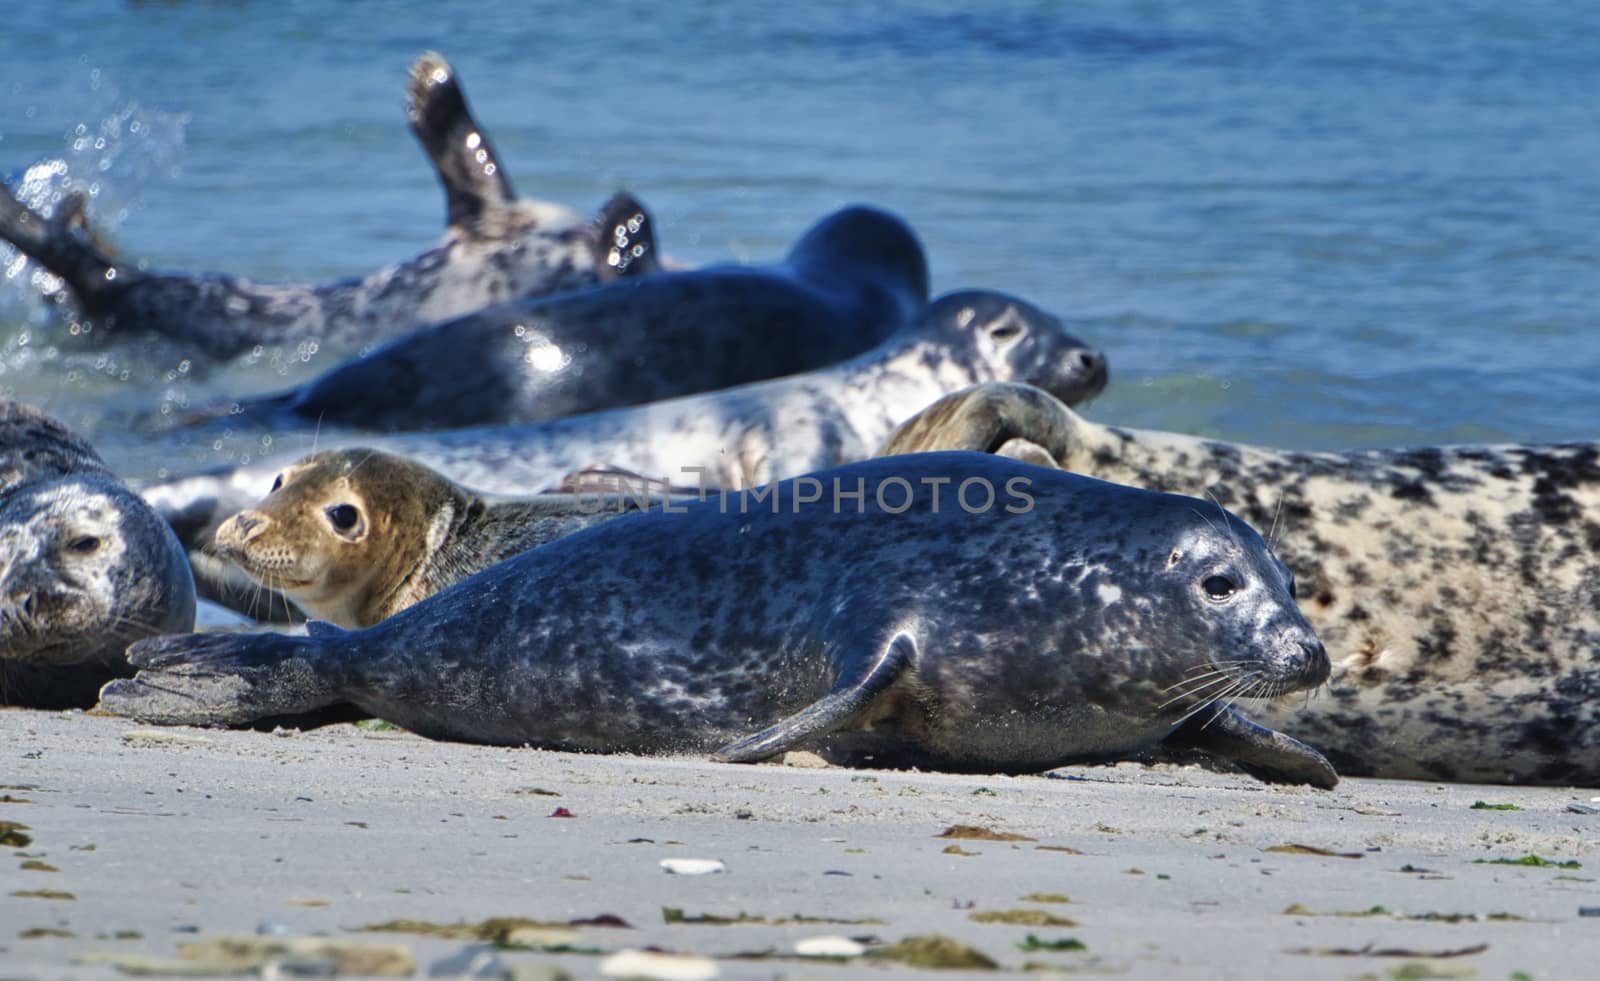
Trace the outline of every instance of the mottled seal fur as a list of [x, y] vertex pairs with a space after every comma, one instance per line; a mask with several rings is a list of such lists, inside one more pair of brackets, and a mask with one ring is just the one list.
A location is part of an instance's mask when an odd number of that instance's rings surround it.
[[962, 291], [939, 298], [879, 347], [832, 368], [712, 393], [541, 423], [382, 437], [307, 428], [298, 436], [274, 430], [276, 459], [174, 479], [142, 488], [143, 493], [192, 545], [222, 517], [251, 505], [270, 484], [297, 442], [329, 448], [365, 444], [414, 459], [483, 494], [528, 495], [556, 486], [564, 475], [595, 465], [608, 465], [682, 484], [729, 488], [749, 487], [870, 456], [895, 426], [946, 393], [986, 380], [1026, 380], [1075, 403], [1100, 392], [1108, 378], [1104, 357], [1068, 333], [1057, 318], [1020, 299], [988, 291]]
[[[502, 304], [421, 330], [362, 355], [285, 394], [232, 405], [225, 424], [239, 426], [239, 413], [295, 414], [302, 419], [387, 431], [538, 421], [677, 397], [810, 370], [850, 358], [880, 343], [919, 311], [928, 300], [928, 273], [923, 248], [899, 216], [857, 205], [832, 213], [809, 229], [781, 262], [771, 265], [728, 265], [628, 279], [594, 289]], [[647, 225], [642, 211], [632, 224]]]
[[516, 557], [360, 632], [314, 624], [310, 637], [175, 637], [143, 642], [129, 650], [141, 673], [104, 689], [102, 707], [151, 722], [242, 723], [265, 716], [314, 710], [342, 699], [430, 738], [604, 752], [707, 752], [734, 763], [759, 760], [799, 746], [814, 746], [830, 756], [972, 771], [1031, 772], [1077, 761], [1119, 758], [1161, 742], [1202, 746], [1266, 779], [1332, 787], [1336, 773], [1314, 749], [1248, 722], [1226, 706], [1237, 693], [1294, 691], [1321, 684], [1328, 669], [1325, 653], [1291, 599], [1291, 577], [1255, 533], [1211, 505], [976, 454], [931, 454], [854, 464], [739, 495], [617, 518]]
[[259, 584], [289, 597], [308, 615], [344, 627], [366, 627], [504, 559], [648, 502], [648, 495], [610, 495], [610, 500], [589, 503], [566, 493], [492, 502], [406, 458], [365, 447], [315, 453], [284, 468], [263, 501], [226, 519], [217, 530], [211, 551], [236, 565]]
[[[351, 351], [501, 301], [589, 286], [628, 270], [631, 275], [650, 270], [649, 258], [641, 253], [631, 265], [614, 254], [616, 220], [640, 211], [631, 199], [614, 200], [595, 222], [557, 204], [517, 198], [482, 128], [471, 115], [452, 68], [436, 54], [427, 53], [411, 65], [407, 113], [411, 128], [432, 161], [446, 194], [448, 228], [436, 245], [418, 257], [359, 278], [318, 285], [266, 284], [231, 276], [146, 273], [130, 262], [120, 262], [70, 231], [71, 221], [47, 221], [0, 188], [0, 236], [64, 280], [84, 313], [110, 336], [153, 334], [174, 338], [196, 355], [225, 360], [263, 346], [289, 345], [310, 340]], [[63, 213], [75, 214], [79, 202], [67, 201]]]
[[59, 422], [18, 403], [0, 400], [0, 704], [55, 708], [93, 705], [98, 687], [112, 677], [132, 673], [122, 655], [127, 644], [140, 637], [191, 629], [194, 620], [195, 590], [182, 549], [167, 525], [139, 498], [118, 482], [91, 447]]
[[1600, 444], [1450, 446], [1332, 453], [1291, 452], [1174, 434], [1102, 426], [1085, 420], [1047, 394], [1015, 385], [987, 385], [948, 397], [902, 427], [885, 450], [1003, 449], [1027, 458], [1027, 442], [1071, 471], [1152, 489], [1209, 495], [1262, 527], [1276, 526], [1274, 546], [1299, 579], [1301, 605], [1332, 653], [1330, 695], [1255, 709], [1262, 718], [1321, 746], [1345, 773], [1409, 779], [1600, 786]]

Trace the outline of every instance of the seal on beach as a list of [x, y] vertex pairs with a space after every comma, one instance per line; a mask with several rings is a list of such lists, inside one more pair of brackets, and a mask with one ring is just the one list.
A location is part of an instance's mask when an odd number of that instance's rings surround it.
[[284, 415], [371, 430], [424, 430], [544, 420], [655, 401], [797, 373], [845, 360], [875, 346], [915, 315], [928, 299], [928, 271], [922, 245], [897, 215], [857, 205], [841, 209], [813, 225], [780, 263], [763, 266], [728, 265], [635, 278], [593, 289], [490, 307], [398, 338], [286, 393], [232, 403], [209, 413], [234, 428], [242, 414]]
[[[82, 311], [109, 335], [154, 334], [174, 338], [198, 355], [222, 360], [264, 347], [314, 340], [349, 351], [499, 302], [584, 287], [622, 275], [639, 275], [655, 268], [647, 237], [627, 228], [643, 211], [630, 197], [613, 198], [595, 222], [557, 204], [517, 198], [483, 130], [472, 117], [452, 68], [431, 51], [411, 65], [407, 114], [412, 129], [434, 166], [447, 196], [448, 229], [437, 245], [413, 259], [360, 278], [318, 285], [265, 284], [230, 276], [145, 273], [132, 263], [119, 261], [72, 232], [73, 220], [81, 216], [81, 197], [62, 201], [56, 220], [44, 219], [0, 187], [0, 236], [65, 281]], [[618, 219], [622, 219], [628, 262], [616, 251]]]
[[[737, 489], [869, 457], [897, 425], [946, 393], [986, 380], [1021, 380], [1036, 384], [1071, 403], [1099, 393], [1107, 381], [1105, 357], [1068, 333], [1059, 319], [1022, 300], [991, 291], [962, 291], [942, 296], [874, 350], [827, 369], [674, 400], [539, 423], [381, 437], [306, 426], [296, 433], [272, 428], [274, 458], [147, 484], [140, 491], [176, 527], [187, 544], [198, 546], [223, 517], [249, 507], [270, 486], [281, 467], [313, 447], [370, 446], [411, 458], [482, 494], [529, 495], [558, 486], [565, 475], [600, 465], [652, 476], [671, 484]], [[234, 437], [246, 446], [258, 445], [257, 434], [242, 428]]]
[[0, 400], [0, 704], [48, 708], [92, 706], [99, 688], [109, 678], [131, 674], [122, 652], [133, 639], [192, 628], [195, 610], [194, 587], [182, 549], [168, 526], [139, 498], [116, 480], [92, 448], [58, 421], [15, 402]]
[[312, 710], [343, 700], [430, 738], [599, 752], [706, 752], [730, 762], [753, 762], [805, 745], [832, 757], [968, 771], [1035, 772], [1071, 762], [1119, 758], [1161, 742], [1204, 748], [1268, 780], [1332, 787], [1336, 773], [1315, 749], [1249, 722], [1227, 706], [1236, 695], [1292, 692], [1320, 685], [1329, 670], [1321, 644], [1293, 604], [1291, 578], [1254, 531], [1215, 506], [977, 454], [927, 454], [867, 461], [728, 496], [616, 518], [505, 561], [368, 629], [350, 632], [315, 623], [309, 636], [171, 637], [142, 642], [129, 650], [141, 673], [104, 689], [101, 707], [151, 723], [229, 724]]
[[886, 443], [885, 452], [943, 449], [1004, 450], [1028, 459], [1028, 444], [1070, 471], [1146, 488], [1208, 496], [1273, 532], [1274, 546], [1299, 580], [1302, 607], [1330, 650], [1333, 676], [1326, 696], [1256, 708], [1262, 719], [1317, 743], [1345, 773], [1391, 778], [1600, 787], [1600, 443], [1456, 446], [1328, 453], [1283, 451], [1176, 434], [1104, 426], [1087, 421], [1044, 392], [1017, 385], [984, 385], [948, 397], [908, 422]]
[[489, 501], [412, 460], [376, 450], [355, 448], [316, 453], [285, 467], [262, 502], [223, 521], [216, 533], [210, 552], [236, 565], [261, 586], [285, 595], [309, 615], [345, 628], [368, 626], [506, 558], [647, 503], [648, 497], [619, 495], [591, 504], [562, 493], [515, 500]]

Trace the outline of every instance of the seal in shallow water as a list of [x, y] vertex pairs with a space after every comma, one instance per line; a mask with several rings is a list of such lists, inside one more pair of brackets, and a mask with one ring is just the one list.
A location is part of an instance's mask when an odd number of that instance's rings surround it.
[[[588, 286], [626, 271], [632, 276], [652, 269], [651, 257], [642, 252], [631, 265], [611, 262], [618, 219], [641, 212], [627, 197], [608, 204], [598, 225], [559, 205], [515, 197], [504, 170], [468, 107], [450, 65], [430, 52], [411, 66], [407, 115], [414, 133], [430, 157], [446, 193], [449, 226], [439, 243], [413, 260], [378, 270], [366, 277], [313, 286], [259, 283], [236, 277], [144, 273], [135, 264], [119, 262], [69, 232], [70, 221], [49, 221], [31, 211], [0, 187], [0, 236], [67, 282], [83, 312], [114, 335], [150, 333], [176, 338], [195, 354], [224, 360], [255, 348], [314, 340], [350, 351], [496, 302]], [[62, 210], [71, 215], [77, 206], [68, 200]]]
[[1068, 333], [1059, 319], [1020, 299], [988, 291], [963, 291], [943, 296], [875, 350], [832, 368], [713, 393], [542, 423], [385, 437], [304, 429], [296, 435], [273, 430], [278, 459], [170, 480], [141, 490], [191, 545], [224, 516], [247, 507], [264, 493], [295, 447], [369, 445], [412, 458], [483, 494], [528, 495], [554, 487], [567, 473], [606, 464], [673, 483], [737, 489], [869, 457], [897, 424], [946, 393], [984, 380], [1017, 379], [1035, 383], [1072, 403], [1093, 396], [1106, 385], [1105, 358]]
[[[287, 393], [242, 403], [244, 413], [293, 414], [300, 419], [377, 430], [420, 430], [544, 420], [719, 389], [826, 366], [867, 351], [912, 318], [927, 302], [928, 274], [924, 251], [911, 229], [894, 214], [858, 205], [839, 210], [813, 225], [780, 263], [763, 266], [728, 265], [635, 278], [588, 290], [490, 307], [392, 341]], [[237, 402], [220, 414], [229, 428], [242, 425]]]
[[930, 454], [853, 464], [739, 495], [618, 518], [515, 557], [360, 632], [315, 625], [310, 636], [172, 637], [138, 643], [129, 652], [141, 673], [104, 689], [102, 707], [148, 722], [241, 723], [271, 715], [310, 711], [342, 700], [431, 738], [602, 752], [714, 752], [718, 759], [748, 763], [805, 744], [833, 756], [969, 771], [1036, 772], [1069, 762], [1118, 758], [1159, 742], [1200, 746], [1266, 779], [1330, 787], [1337, 776], [1316, 750], [1249, 722], [1226, 706], [1236, 694], [1279, 694], [1317, 686], [1329, 670], [1322, 647], [1293, 604], [1290, 576], [1253, 531], [1213, 506], [976, 454]]
[[122, 650], [135, 638], [191, 629], [196, 600], [187, 562], [170, 528], [140, 499], [118, 482], [89, 445], [59, 422], [18, 403], [0, 400], [0, 703], [52, 709], [93, 705], [98, 688], [109, 678], [130, 673]]
[[564, 493], [519, 500], [489, 501], [406, 458], [365, 447], [316, 453], [283, 469], [264, 501], [225, 520], [217, 530], [212, 552], [232, 562], [259, 584], [288, 596], [309, 615], [344, 627], [367, 627], [505, 558], [584, 528], [645, 502], [638, 496], [614, 495], [611, 501], [588, 503]]
[[984, 385], [946, 398], [904, 425], [884, 448], [889, 452], [946, 449], [1020, 450], [1028, 444], [1073, 471], [1140, 487], [1211, 496], [1264, 528], [1276, 524], [1275, 547], [1299, 579], [1304, 610], [1331, 652], [1333, 673], [1327, 696], [1252, 709], [1265, 720], [1315, 742], [1347, 773], [1391, 778], [1600, 786], [1600, 444], [1468, 446], [1327, 453], [1283, 451], [1174, 434], [1103, 426], [1085, 420], [1047, 394], [1015, 385]]

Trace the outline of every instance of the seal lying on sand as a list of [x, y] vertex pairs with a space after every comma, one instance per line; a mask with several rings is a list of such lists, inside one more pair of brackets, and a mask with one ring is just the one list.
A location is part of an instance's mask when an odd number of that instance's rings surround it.
[[1031, 772], [1075, 761], [1117, 758], [1162, 741], [1204, 747], [1264, 779], [1331, 787], [1336, 773], [1314, 749], [1248, 722], [1226, 706], [1240, 693], [1278, 694], [1317, 686], [1327, 675], [1326, 655], [1292, 601], [1290, 576], [1254, 532], [1210, 505], [975, 454], [932, 454], [855, 464], [729, 497], [618, 518], [513, 558], [361, 632], [314, 624], [311, 636], [172, 637], [139, 643], [129, 653], [142, 672], [103, 690], [102, 707], [149, 722], [242, 723], [266, 716], [310, 711], [342, 700], [431, 738], [602, 752], [706, 752], [726, 761], [751, 762], [806, 744], [834, 756], [957, 770]]
[[190, 629], [194, 623], [195, 595], [188, 565], [172, 532], [143, 501], [117, 481], [91, 447], [59, 422], [18, 403], [0, 400], [0, 704], [53, 708], [92, 706], [98, 689], [107, 679], [131, 673], [122, 650], [135, 638]]
[[[261, 345], [283, 345], [309, 339], [351, 350], [501, 301], [583, 287], [619, 275], [649, 272], [655, 264], [636, 233], [623, 255], [615, 250], [615, 228], [642, 210], [629, 198], [613, 199], [596, 223], [556, 204], [516, 198], [486, 136], [471, 115], [449, 64], [430, 52], [411, 66], [407, 115], [412, 129], [433, 162], [446, 193], [449, 228], [436, 246], [412, 260], [378, 270], [367, 277], [314, 286], [261, 284], [237, 277], [150, 274], [115, 259], [70, 233], [70, 221], [41, 219], [0, 187], [0, 236], [67, 282], [85, 315], [99, 320], [111, 335], [148, 333], [169, 336], [204, 356], [225, 360]], [[63, 214], [74, 216], [82, 200], [63, 202]]]
[[382, 451], [358, 448], [316, 453], [285, 468], [264, 500], [222, 522], [210, 551], [236, 564], [255, 581], [292, 599], [307, 614], [343, 627], [366, 627], [510, 556], [575, 532], [641, 504], [640, 496], [612, 495], [613, 500], [591, 505], [563, 493], [518, 500], [488, 501], [420, 464]]
[[[725, 266], [656, 275], [574, 293], [494, 306], [390, 342], [287, 393], [242, 403], [245, 414], [291, 412], [304, 420], [381, 430], [412, 430], [537, 421], [666, 399], [811, 370], [854, 356], [882, 341], [916, 314], [927, 301], [928, 271], [922, 247], [909, 227], [895, 215], [860, 206], [838, 210], [809, 229], [782, 262], [768, 266]], [[219, 414], [230, 428], [241, 424], [238, 402]]]
[[[368, 445], [409, 457], [485, 494], [528, 495], [556, 486], [565, 475], [595, 465], [613, 466], [675, 483], [724, 488], [748, 487], [870, 456], [895, 426], [946, 393], [985, 380], [1025, 380], [1073, 403], [1102, 390], [1108, 376], [1104, 357], [1070, 335], [1058, 319], [1019, 299], [986, 290], [947, 294], [924, 309], [916, 319], [872, 351], [829, 369], [702, 395], [542, 423], [385, 437], [320, 431], [321, 447]], [[180, 478], [142, 488], [142, 492], [193, 546], [223, 517], [250, 506], [270, 485], [289, 453], [264, 462]], [[277, 431], [272, 445], [282, 453], [297, 441]], [[302, 445], [310, 444], [314, 432], [305, 430]]]
[[1275, 547], [1299, 579], [1302, 605], [1334, 658], [1331, 696], [1256, 709], [1257, 714], [1320, 745], [1345, 773], [1393, 778], [1600, 786], [1600, 444], [1468, 446], [1333, 453], [1288, 452], [1167, 433], [1106, 427], [1086, 421], [1044, 392], [1017, 385], [984, 385], [946, 398], [907, 423], [889, 440], [884, 452], [960, 449], [1002, 450], [1031, 459], [1026, 444], [1073, 471], [1144, 488], [1209, 495], [1262, 527], [1276, 524]]

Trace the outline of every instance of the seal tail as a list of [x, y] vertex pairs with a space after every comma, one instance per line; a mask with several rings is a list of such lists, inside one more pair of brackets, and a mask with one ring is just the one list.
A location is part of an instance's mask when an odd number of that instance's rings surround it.
[[340, 702], [333, 673], [326, 669], [326, 638], [345, 633], [337, 628], [319, 622], [308, 637], [272, 633], [250, 634], [211, 633], [161, 636], [140, 641], [128, 648], [128, 661], [140, 671], [132, 678], [109, 682], [100, 691], [100, 708], [115, 714], [155, 724], [236, 725], [276, 716], [302, 715]]
[[84, 306], [93, 309], [100, 298], [118, 284], [127, 281], [127, 272], [102, 251], [74, 234], [74, 228], [87, 229], [83, 214], [84, 198], [81, 192], [71, 192], [62, 201], [54, 218], [48, 220], [19, 201], [7, 187], [0, 186], [0, 236], [49, 271], [62, 278]]
[[451, 66], [439, 54], [429, 51], [418, 57], [409, 70], [407, 115], [412, 131], [427, 154], [446, 193], [448, 224], [473, 229], [488, 216], [502, 213], [513, 207], [516, 197], [505, 170], [483, 130], [468, 108], [464, 93]]

